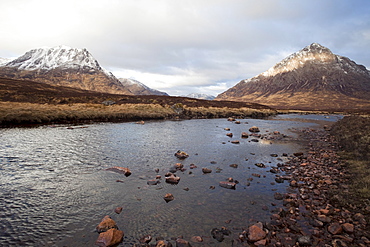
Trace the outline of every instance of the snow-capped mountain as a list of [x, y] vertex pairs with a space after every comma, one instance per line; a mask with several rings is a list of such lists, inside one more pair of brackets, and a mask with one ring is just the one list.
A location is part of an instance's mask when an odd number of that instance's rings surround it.
[[96, 59], [85, 49], [78, 49], [65, 46], [59, 46], [51, 48], [46, 47], [30, 50], [18, 58], [0, 65], [0, 76], [9, 78], [35, 81], [55, 85], [73, 87], [82, 89], [109, 93], [128, 94], [132, 94], [109, 72], [101, 67]]
[[168, 96], [168, 94], [164, 92], [159, 91], [154, 89], [152, 89], [140, 82], [136, 80], [132, 79], [124, 78], [120, 78], [119, 80], [124, 87], [135, 95], [163, 95]]
[[274, 66], [266, 71], [252, 78], [240, 81], [238, 84], [217, 96], [216, 99], [221, 100], [249, 101], [282, 108], [309, 109], [336, 109], [348, 107], [354, 107], [353, 104], [370, 106], [370, 72], [363, 66], [358, 64], [346, 57], [334, 54], [327, 48], [315, 42], [299, 51], [290, 55]]
[[193, 98], [200, 99], [211, 100], [215, 99], [215, 96], [207, 94], [196, 93], [192, 93], [187, 95], [184, 97]]

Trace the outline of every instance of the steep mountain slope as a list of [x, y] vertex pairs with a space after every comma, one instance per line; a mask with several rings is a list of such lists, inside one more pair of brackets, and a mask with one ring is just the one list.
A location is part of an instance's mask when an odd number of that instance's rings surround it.
[[71, 87], [87, 90], [102, 92], [122, 94], [132, 94], [113, 75], [101, 67], [95, 58], [85, 49], [77, 49], [65, 46], [59, 46], [52, 48], [42, 48], [31, 50], [18, 58], [4, 64], [0, 64], [0, 77], [24, 80], [28, 80], [55, 85]]
[[363, 66], [358, 64], [346, 57], [333, 54], [328, 48], [324, 47], [316, 43], [314, 43], [287, 57], [265, 72], [247, 80], [243, 80], [233, 87], [217, 96], [217, 100], [251, 101], [268, 105], [280, 108], [321, 110], [322, 109], [342, 109], [370, 107], [370, 72]]
[[168, 94], [164, 92], [159, 91], [154, 89], [152, 89], [140, 82], [136, 80], [132, 79], [124, 78], [120, 78], [119, 80], [124, 87], [129, 91], [135, 95], [161, 95], [168, 96]]

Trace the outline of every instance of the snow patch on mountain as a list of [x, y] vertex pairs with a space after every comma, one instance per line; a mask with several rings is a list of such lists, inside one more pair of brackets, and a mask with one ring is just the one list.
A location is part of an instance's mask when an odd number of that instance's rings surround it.
[[207, 94], [197, 93], [192, 93], [187, 95], [184, 97], [199, 99], [211, 100], [215, 99], [215, 96]]
[[80, 69], [97, 70], [101, 70], [108, 75], [111, 75], [107, 70], [102, 69], [96, 59], [85, 49], [72, 48], [67, 46], [63, 45], [51, 48], [45, 47], [40, 48], [31, 50], [27, 52], [23, 55], [18, 58], [13, 60], [5, 65], [9, 67], [14, 67], [20, 70], [50, 70], [58, 68], [67, 69]]

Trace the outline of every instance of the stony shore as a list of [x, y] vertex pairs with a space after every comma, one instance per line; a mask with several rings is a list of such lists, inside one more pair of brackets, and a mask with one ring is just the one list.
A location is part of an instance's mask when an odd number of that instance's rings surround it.
[[334, 137], [330, 135], [326, 127], [319, 129], [308, 129], [296, 130], [300, 133], [299, 141], [307, 144], [307, 152], [292, 154], [287, 162], [279, 164], [269, 172], [276, 174], [276, 182], [290, 183], [285, 193], [275, 193], [275, 202], [268, 202], [275, 206], [278, 201], [282, 201], [283, 207], [274, 209], [271, 216], [271, 220], [267, 222], [253, 222], [243, 228], [234, 228], [230, 222], [225, 222], [225, 226], [213, 229], [208, 236], [194, 236], [190, 239], [184, 239], [180, 236], [166, 240], [156, 236], [145, 236], [135, 246], [251, 246], [330, 246], [334, 247], [355, 246], [370, 246], [370, 232], [369, 221], [370, 205], [356, 200], [351, 194], [350, 185], [350, 178], [344, 162], [338, 154], [338, 144], [334, 141]]
[[[284, 173], [283, 178], [288, 181], [290, 186], [285, 194], [275, 193], [275, 199], [283, 201], [284, 207], [275, 212], [271, 217], [271, 221], [263, 224], [262, 229], [265, 233], [262, 238], [258, 238], [252, 243], [257, 246], [370, 246], [370, 231], [366, 216], [370, 211], [370, 206], [347, 202], [347, 207], [343, 206], [349, 192], [349, 177], [342, 161], [336, 152], [338, 147], [333, 138], [324, 130], [306, 129], [302, 131], [301, 139], [308, 142], [309, 150], [305, 153], [298, 153], [289, 161], [279, 166], [279, 170]], [[237, 246], [250, 246], [251, 242], [249, 238], [253, 233], [254, 227], [250, 227], [240, 235]]]

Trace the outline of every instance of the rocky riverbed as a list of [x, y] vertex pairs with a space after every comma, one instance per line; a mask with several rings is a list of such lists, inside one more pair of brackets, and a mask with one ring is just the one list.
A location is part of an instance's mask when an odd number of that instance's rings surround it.
[[[293, 153], [288, 162], [278, 163], [277, 167], [273, 167], [270, 172], [276, 174], [276, 183], [290, 183], [285, 194], [276, 192], [274, 197], [276, 201], [282, 201], [284, 206], [280, 208], [275, 208], [272, 212], [271, 220], [267, 222], [252, 222], [244, 228], [237, 228], [232, 226], [232, 222], [225, 222], [225, 226], [216, 226], [210, 232], [209, 236], [194, 236], [190, 239], [185, 239], [181, 236], [174, 237], [165, 240], [159, 236], [144, 236], [134, 246], [239, 246], [331, 246], [335, 247], [352, 246], [370, 246], [369, 225], [365, 216], [370, 212], [370, 206], [348, 203], [346, 208], [342, 202], [350, 192], [349, 187], [349, 177], [344, 165], [338, 154], [338, 146], [330, 135], [325, 125], [325, 129], [313, 129], [309, 128], [296, 130], [300, 135], [300, 140], [307, 143], [307, 152]], [[273, 200], [270, 205], [277, 205]]]

